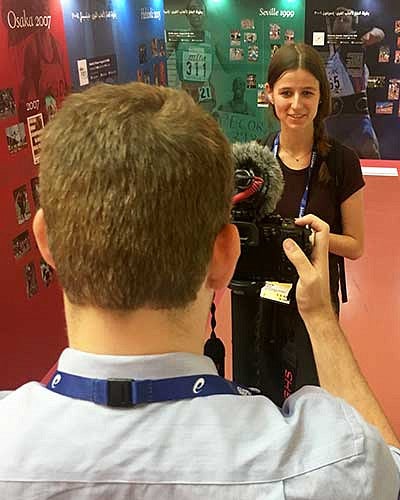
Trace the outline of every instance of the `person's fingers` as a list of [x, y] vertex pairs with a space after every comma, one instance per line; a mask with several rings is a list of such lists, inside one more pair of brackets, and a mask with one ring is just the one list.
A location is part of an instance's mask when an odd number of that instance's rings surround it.
[[289, 238], [284, 240], [283, 244], [283, 248], [285, 253], [287, 257], [290, 261], [295, 267], [301, 279], [306, 279], [313, 270], [312, 264], [304, 253], [294, 240]]
[[311, 258], [314, 264], [322, 263], [324, 266], [328, 258], [329, 242], [329, 235], [330, 229], [328, 224], [316, 216], [312, 214], [308, 214], [301, 218], [295, 220], [297, 225], [305, 226], [306, 225], [310, 226], [314, 233], [314, 244]]
[[300, 218], [295, 218], [295, 223], [302, 226], [309, 225], [314, 230], [317, 232], [325, 233], [329, 233], [330, 228], [328, 224], [324, 221], [318, 217], [312, 214], [308, 214]]

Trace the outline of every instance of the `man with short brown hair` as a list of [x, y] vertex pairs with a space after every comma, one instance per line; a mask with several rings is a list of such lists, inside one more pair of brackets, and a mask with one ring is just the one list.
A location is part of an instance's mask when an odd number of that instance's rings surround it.
[[82, 306], [88, 305], [113, 310], [132, 310], [144, 307], [163, 309], [185, 306], [194, 299], [209, 262], [214, 240], [221, 228], [229, 222], [233, 182], [233, 165], [229, 145], [212, 117], [202, 112], [185, 93], [137, 83], [118, 86], [99, 85], [82, 94], [71, 95], [62, 111], [62, 116], [47, 127], [43, 137], [41, 159], [41, 200], [49, 236], [49, 245], [57, 267], [57, 272], [69, 301]]

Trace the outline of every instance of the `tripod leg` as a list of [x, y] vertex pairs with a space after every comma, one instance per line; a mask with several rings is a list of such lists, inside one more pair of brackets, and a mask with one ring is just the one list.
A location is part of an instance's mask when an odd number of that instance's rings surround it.
[[232, 326], [232, 345], [233, 367], [233, 379], [238, 383], [248, 386], [256, 386], [257, 382], [256, 345], [256, 321], [259, 305], [259, 295], [244, 295], [238, 294], [232, 291], [231, 296]]

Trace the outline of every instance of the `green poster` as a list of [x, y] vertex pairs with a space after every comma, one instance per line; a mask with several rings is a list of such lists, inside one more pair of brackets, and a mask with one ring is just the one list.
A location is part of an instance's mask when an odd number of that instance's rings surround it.
[[196, 102], [215, 117], [230, 140], [244, 142], [263, 137], [269, 132], [277, 129], [277, 123], [269, 109], [267, 96], [264, 90], [267, 70], [271, 56], [283, 44], [304, 40], [304, 9], [299, 0], [260, 3], [255, 0], [165, 0], [165, 20], [168, 58], [167, 64], [169, 86], [185, 89]]

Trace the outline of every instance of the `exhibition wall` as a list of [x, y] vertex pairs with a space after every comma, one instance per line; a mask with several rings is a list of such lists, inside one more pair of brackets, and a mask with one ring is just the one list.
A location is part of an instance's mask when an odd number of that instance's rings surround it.
[[102, 0], [0, 0], [2, 21], [0, 25], [0, 48], [2, 56], [2, 69], [0, 73], [0, 208], [2, 216], [1, 228], [0, 265], [2, 280], [0, 311], [1, 316], [0, 389], [11, 389], [28, 380], [42, 378], [67, 342], [65, 330], [61, 292], [53, 272], [40, 256], [32, 233], [32, 219], [39, 205], [38, 179], [40, 160], [40, 133], [45, 124], [53, 117], [68, 92], [82, 90], [99, 81], [121, 83], [137, 79], [156, 84], [166, 84], [163, 8], [161, 1], [131, 0], [127, 2]]
[[0, 46], [2, 65], [0, 73], [0, 158], [1, 166], [0, 189], [1, 231], [0, 260], [1, 276], [1, 311], [0, 388], [5, 389], [12, 388], [31, 377], [37, 378], [44, 372], [39, 366], [42, 359], [51, 359], [65, 341], [61, 295], [51, 269], [40, 257], [32, 232], [32, 219], [39, 205], [38, 184], [38, 168], [40, 160], [40, 133], [46, 121], [50, 119], [60, 105], [70, 86], [69, 67], [60, 2], [56, 0], [45, 2], [26, 0], [1, 0]]
[[[362, 158], [380, 157], [387, 160], [400, 159], [400, 108], [399, 104], [400, 90], [400, 2], [396, 0], [338, 0], [333, 3], [326, 0], [306, 0], [306, 22], [305, 41], [317, 49], [325, 61], [333, 95], [339, 98], [334, 100], [333, 112], [337, 115], [328, 124], [328, 130], [340, 140], [353, 146]], [[363, 101], [359, 97], [364, 90], [367, 95], [367, 104], [371, 120], [367, 119], [365, 114], [356, 113]], [[371, 138], [375, 134], [376, 140], [372, 145]], [[374, 147], [378, 153], [374, 155]]]
[[334, 100], [333, 117], [327, 121], [330, 135], [352, 146], [362, 158], [400, 159], [400, 110], [399, 106], [400, 88], [400, 3], [396, 0], [347, 0], [334, 5], [326, 0], [288, 1], [241, 1], [165, 0], [165, 19], [168, 59], [169, 85], [186, 89], [198, 103], [214, 115], [231, 141], [246, 141], [258, 138], [277, 129], [278, 125], [270, 109], [264, 89], [267, 70], [271, 56], [281, 45], [298, 41], [305, 41], [317, 49], [325, 62]]
[[170, 86], [182, 88], [188, 91], [197, 102], [217, 118], [222, 128], [230, 140], [243, 142], [263, 137], [267, 130], [276, 129], [277, 123], [267, 106], [267, 97], [264, 91], [267, 67], [272, 54], [283, 44], [304, 40], [304, 8], [297, 2], [275, 1], [238, 0], [234, 1], [222, 0], [218, 2], [197, 0], [165, 0], [165, 19], [168, 59], [168, 74]]

